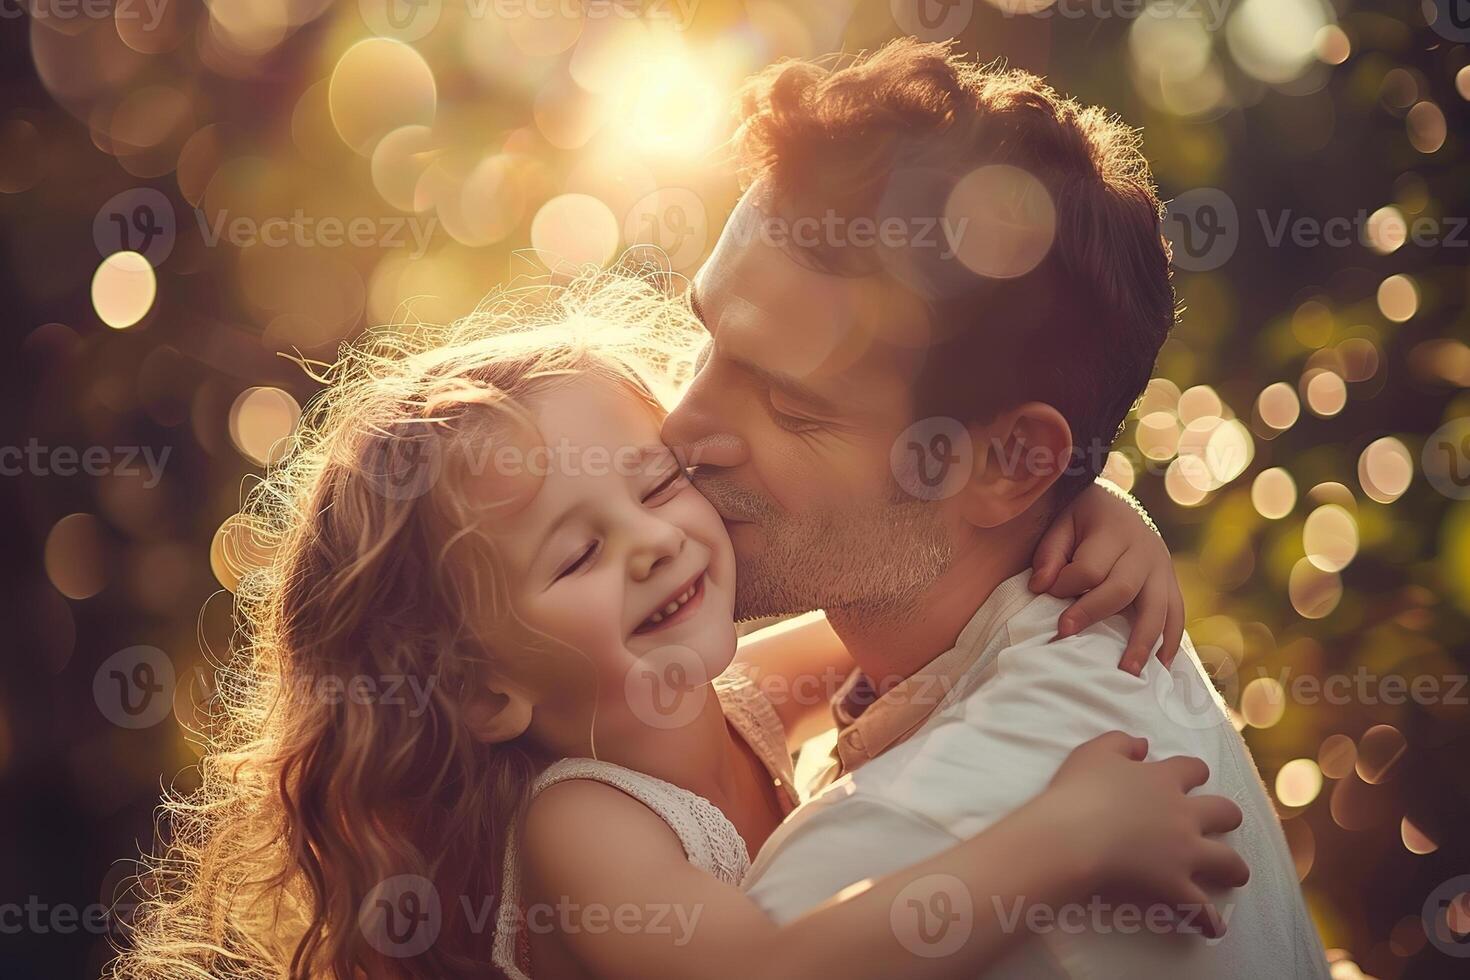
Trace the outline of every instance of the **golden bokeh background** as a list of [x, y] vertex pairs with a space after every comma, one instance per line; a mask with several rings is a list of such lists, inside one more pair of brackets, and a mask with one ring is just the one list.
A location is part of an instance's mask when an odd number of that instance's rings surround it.
[[[6, 105], [0, 115], [0, 206], [7, 303], [5, 484], [16, 492], [5, 537], [14, 640], [0, 692], [0, 756], [5, 836], [19, 855], [0, 871], [3, 894], [55, 906], [106, 902], [148, 839], [160, 780], [187, 785], [211, 671], [230, 643], [229, 588], [260, 551], [235, 515], [247, 486], [281, 451], [315, 386], [292, 358], [323, 358], [367, 325], [454, 318], [515, 276], [613, 262], [630, 246], [656, 246], [680, 273], [700, 267], [739, 194], [727, 151], [731, 96], [744, 77], [779, 58], [863, 51], [907, 32], [1044, 74], [1064, 93], [1112, 108], [1145, 130], [1144, 145], [1170, 207], [1182, 317], [1105, 470], [1149, 505], [1174, 550], [1194, 636], [1277, 802], [1311, 909], [1341, 978], [1465, 976], [1469, 944], [1470, 814], [1470, 319], [1469, 12], [1461, 0], [822, 0], [341, 0], [13, 0], [4, 10]], [[173, 711], [160, 723], [130, 728], [99, 710], [99, 664], [140, 645], [167, 653]], [[34, 929], [3, 937], [44, 975], [96, 975], [108, 953], [106, 935]]]

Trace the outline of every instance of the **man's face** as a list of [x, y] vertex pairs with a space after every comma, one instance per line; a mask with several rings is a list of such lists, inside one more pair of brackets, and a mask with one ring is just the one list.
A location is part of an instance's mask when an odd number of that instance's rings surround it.
[[737, 558], [736, 616], [740, 618], [790, 614], [818, 608], [892, 614], [903, 609], [949, 565], [953, 544], [940, 506], [902, 493], [890, 465], [890, 449], [910, 421], [910, 388], [926, 333], [924, 312], [906, 291], [886, 280], [830, 275], [803, 265], [785, 249], [764, 239], [752, 223], [771, 220], [745, 196], [693, 287], [693, 303], [711, 337], [695, 381], [662, 427], [663, 440], [694, 466], [693, 481], [726, 520]]

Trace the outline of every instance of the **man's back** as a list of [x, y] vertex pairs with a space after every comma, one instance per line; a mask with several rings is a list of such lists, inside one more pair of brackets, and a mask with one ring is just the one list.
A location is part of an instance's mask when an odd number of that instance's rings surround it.
[[[1248, 753], [1188, 645], [1171, 670], [1152, 660], [1139, 679], [1116, 669], [1126, 641], [1122, 619], [1111, 620], [1064, 640], [1048, 643], [1064, 604], [1044, 595], [1024, 604], [984, 641], [984, 649], [938, 711], [915, 735], [837, 781], [787, 820], [759, 853], [744, 886], [775, 920], [785, 922], [853, 884], [904, 867], [979, 832], [1042, 791], [1072, 747], [1113, 728], [1149, 738], [1151, 759], [1193, 754], [1210, 765], [1211, 780], [1199, 791], [1230, 796], [1244, 811], [1243, 826], [1224, 838], [1251, 866], [1251, 883], [1216, 901], [1230, 931], [1216, 943], [1185, 934], [1158, 913], [1083, 896], [1065, 908], [991, 907], [988, 895], [955, 896], [926, 923], [930, 909], [894, 909], [896, 929], [905, 915], [919, 917], [906, 932], [918, 955], [941, 954], [952, 930], [965, 928], [964, 901], [996, 914], [1004, 926], [1034, 935], [988, 977], [1128, 977], [1143, 976], [1327, 978], [1322, 947], [1306, 912], [1285, 838]], [[1025, 588], [1013, 578], [997, 592]]]

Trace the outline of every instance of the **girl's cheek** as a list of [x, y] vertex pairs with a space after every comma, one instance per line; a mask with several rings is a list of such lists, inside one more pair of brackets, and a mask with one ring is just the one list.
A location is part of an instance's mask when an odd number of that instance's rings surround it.
[[618, 592], [615, 586], [594, 576], [589, 576], [578, 582], [576, 588], [566, 590], [559, 601], [554, 619], [561, 636], [577, 648], [590, 655], [602, 654], [608, 647], [621, 648], [623, 615], [618, 600]]

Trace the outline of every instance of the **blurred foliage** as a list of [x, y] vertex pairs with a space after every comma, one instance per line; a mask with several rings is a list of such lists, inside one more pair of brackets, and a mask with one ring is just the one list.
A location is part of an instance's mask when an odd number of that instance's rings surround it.
[[[563, 261], [608, 262], [631, 244], [657, 244], [684, 273], [700, 266], [739, 193], [724, 150], [730, 97], [741, 78], [780, 57], [866, 50], [907, 31], [1046, 75], [1060, 90], [1139, 124], [1170, 210], [1182, 319], [1108, 467], [1152, 509], [1176, 553], [1194, 635], [1278, 802], [1315, 919], [1335, 957], [1334, 976], [1463, 976], [1427, 936], [1447, 922], [1420, 914], [1435, 888], [1470, 869], [1470, 688], [1470, 395], [1470, 285], [1469, 36], [1452, 2], [1279, 0], [959, 0], [948, 5], [876, 2], [479, 0], [229, 3], [33, 0], [3, 22], [7, 103], [0, 118], [0, 205], [8, 300], [6, 446], [26, 451], [5, 541], [18, 632], [0, 695], [1, 830], [20, 852], [0, 873], [1, 895], [86, 906], [110, 897], [130, 855], [150, 839], [159, 778], [188, 780], [209, 669], [229, 641], [229, 588], [249, 545], [229, 525], [244, 485], [287, 436], [314, 384], [281, 352], [321, 357], [369, 323], [455, 317], [500, 282]], [[93, 677], [109, 656], [141, 644], [165, 650], [175, 669], [173, 718], [130, 730], [99, 713]], [[4, 937], [40, 975], [96, 974], [108, 951], [102, 937], [29, 931]]]

